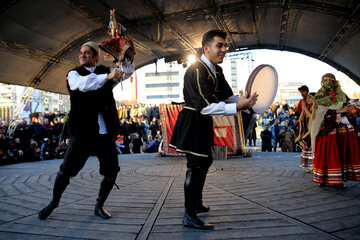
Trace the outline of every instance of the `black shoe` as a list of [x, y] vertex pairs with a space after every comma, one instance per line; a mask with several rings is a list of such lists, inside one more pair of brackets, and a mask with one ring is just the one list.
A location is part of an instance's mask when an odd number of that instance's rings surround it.
[[202, 205], [197, 209], [196, 213], [205, 213], [210, 211], [210, 207], [207, 207], [203, 205]]
[[104, 210], [103, 206], [98, 206], [100, 205], [96, 204], [95, 209], [94, 211], [95, 215], [99, 216], [104, 219], [109, 219], [111, 218], [111, 214], [105, 209]]
[[38, 216], [40, 220], [45, 220], [52, 212], [58, 205], [59, 204], [55, 204], [52, 200], [48, 205], [39, 212]]
[[188, 214], [186, 212], [183, 218], [183, 226], [192, 228], [208, 230], [212, 230], [214, 229], [214, 225], [204, 222], [195, 215], [191, 216]]

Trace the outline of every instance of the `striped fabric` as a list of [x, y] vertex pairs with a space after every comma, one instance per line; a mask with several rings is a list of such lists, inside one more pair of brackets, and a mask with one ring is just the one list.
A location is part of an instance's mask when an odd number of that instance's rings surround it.
[[356, 181], [360, 181], [360, 152], [359, 145], [355, 131], [352, 129], [339, 128], [337, 132], [335, 130], [327, 135], [316, 137], [315, 154], [313, 170], [314, 175], [313, 180], [316, 183], [322, 184], [339, 185], [348, 180]]

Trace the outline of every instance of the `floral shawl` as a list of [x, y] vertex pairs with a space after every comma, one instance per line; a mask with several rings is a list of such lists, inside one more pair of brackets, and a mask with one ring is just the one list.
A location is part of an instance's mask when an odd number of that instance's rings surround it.
[[312, 116], [311, 135], [312, 148], [314, 152], [315, 146], [315, 139], [318, 134], [326, 113], [330, 109], [334, 110], [341, 109], [346, 101], [346, 97], [342, 90], [340, 85], [333, 74], [329, 73], [322, 76], [321, 87], [314, 97], [314, 104]]

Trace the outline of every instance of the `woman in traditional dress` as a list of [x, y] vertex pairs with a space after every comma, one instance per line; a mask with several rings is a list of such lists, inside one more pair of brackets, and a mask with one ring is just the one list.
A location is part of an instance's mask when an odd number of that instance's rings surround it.
[[299, 118], [299, 124], [298, 133], [297, 137], [295, 141], [298, 146], [302, 149], [301, 156], [301, 162], [300, 167], [304, 168], [307, 172], [311, 172], [313, 168], [313, 160], [314, 156], [311, 147], [311, 119], [313, 108], [314, 97], [314, 93], [310, 93], [305, 97], [306, 104], [303, 100], [302, 105], [302, 111]]
[[333, 185], [340, 187], [344, 187], [344, 182], [348, 180], [360, 181], [360, 151], [358, 142], [352, 122], [353, 116], [347, 112], [351, 109], [346, 105], [347, 97], [343, 92], [339, 83], [333, 74], [328, 73], [323, 75], [320, 90], [315, 94], [311, 130], [311, 137], [313, 150], [315, 151], [313, 171], [314, 172], [313, 181], [321, 186], [325, 186], [326, 184]]

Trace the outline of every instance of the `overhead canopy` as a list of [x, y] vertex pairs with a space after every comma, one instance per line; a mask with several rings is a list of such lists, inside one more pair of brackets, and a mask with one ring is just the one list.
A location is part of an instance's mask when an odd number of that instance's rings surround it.
[[[202, 33], [212, 29], [221, 29], [228, 33], [228, 40], [230, 51], [254, 49], [269, 49], [284, 50], [301, 53], [323, 61], [343, 72], [360, 85], [360, 3], [356, 0], [307, 0], [276, 0], [239, 1], [225, 0], [133, 0], [129, 2], [114, 0], [45, 0], [29, 1], [14, 0], [4, 2], [0, 8], [0, 82], [28, 86], [59, 93], [67, 93], [65, 77], [68, 71], [78, 64], [78, 54], [80, 46], [86, 41], [91, 40], [98, 42], [109, 37], [107, 30], [110, 9], [116, 8], [116, 20], [127, 28], [126, 34], [133, 39], [137, 53], [135, 60], [136, 68], [152, 63], [157, 59], [164, 58], [168, 61], [181, 60], [191, 53], [200, 52]], [[101, 64], [112, 65], [112, 63], [101, 60]]]

